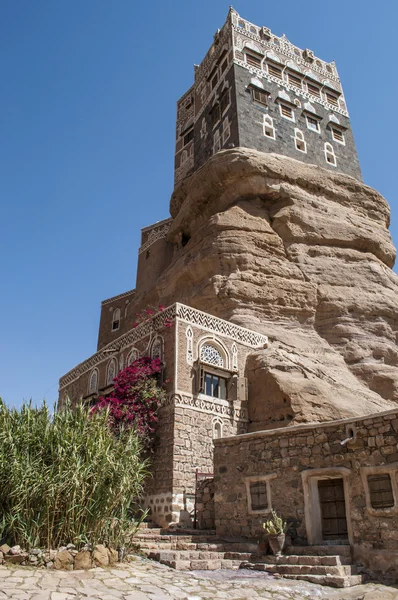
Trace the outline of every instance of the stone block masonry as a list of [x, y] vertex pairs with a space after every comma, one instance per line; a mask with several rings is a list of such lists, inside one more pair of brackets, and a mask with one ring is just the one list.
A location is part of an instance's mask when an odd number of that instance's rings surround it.
[[[398, 411], [394, 410], [360, 419], [350, 419], [323, 424], [298, 426], [279, 430], [264, 431], [215, 441], [214, 477], [215, 487], [215, 520], [217, 533], [253, 537], [263, 535], [262, 523], [267, 519], [272, 507], [289, 521], [291, 541], [296, 545], [308, 544], [313, 545], [343, 541], [351, 545], [355, 556], [378, 573], [398, 574]], [[343, 527], [330, 537], [330, 529], [333, 525], [333, 516], [328, 515], [326, 504], [342, 511], [339, 515]], [[253, 506], [256, 491], [250, 484], [263, 481], [266, 498], [260, 507]], [[322, 496], [325, 485], [334, 486], [333, 495], [325, 503]]]

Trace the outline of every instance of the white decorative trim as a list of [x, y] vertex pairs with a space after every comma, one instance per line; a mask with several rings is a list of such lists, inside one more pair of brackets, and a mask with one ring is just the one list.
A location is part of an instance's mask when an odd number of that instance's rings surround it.
[[169, 396], [169, 397], [163, 405], [169, 407], [179, 407], [186, 408], [203, 413], [226, 417], [230, 418], [236, 421], [247, 423], [248, 421], [248, 413], [246, 408], [234, 407], [232, 402], [215, 398], [207, 398], [195, 396], [183, 392], [179, 392]]
[[193, 331], [190, 325], [186, 328], [185, 334], [186, 334], [187, 349], [186, 354], [186, 359], [188, 364], [192, 365], [193, 363]]
[[111, 358], [108, 364], [106, 374], [106, 384], [108, 385], [112, 385], [117, 373], [117, 362], [115, 357]]
[[218, 333], [250, 348], [265, 348], [268, 344], [267, 336], [253, 331], [185, 305], [176, 303], [156, 314], [149, 320], [141, 324], [107, 345], [88, 359], [80, 364], [60, 378], [60, 390], [68, 385], [101, 363], [109, 359], [109, 352], [117, 353], [126, 348], [147, 337], [164, 326], [166, 322], [170, 322], [178, 319], [188, 324], [197, 326], [212, 333]]
[[162, 222], [158, 224], [153, 225], [149, 231], [148, 236], [146, 240], [139, 249], [138, 253], [141, 254], [157, 241], [166, 237], [171, 225], [172, 219], [168, 219], [166, 222]]
[[232, 345], [232, 370], [237, 372], [238, 370], [238, 351], [236, 343], [234, 342]]
[[135, 290], [135, 289], [128, 291], [113, 297], [106, 299], [101, 302], [102, 307], [103, 306], [107, 304], [112, 303], [118, 300], [136, 293]]
[[[99, 383], [99, 372], [97, 368], [94, 368], [91, 373], [89, 378], [88, 385], [88, 394], [90, 394], [94, 393], [98, 391]], [[93, 383], [93, 379], [95, 376], [95, 384]]]

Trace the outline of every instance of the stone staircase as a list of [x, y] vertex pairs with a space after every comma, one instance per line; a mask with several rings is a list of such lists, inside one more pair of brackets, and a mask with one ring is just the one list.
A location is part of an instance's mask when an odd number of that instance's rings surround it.
[[235, 569], [243, 568], [267, 572], [278, 577], [300, 580], [341, 588], [362, 584], [365, 577], [358, 573], [358, 568], [351, 563], [350, 546], [312, 546], [288, 547], [285, 554], [279, 557], [264, 554], [264, 550], [258, 543], [248, 540], [225, 537], [221, 538], [213, 531], [179, 529], [174, 531], [159, 528], [149, 523], [143, 523], [134, 538], [139, 552], [145, 556], [177, 570], [202, 570]]

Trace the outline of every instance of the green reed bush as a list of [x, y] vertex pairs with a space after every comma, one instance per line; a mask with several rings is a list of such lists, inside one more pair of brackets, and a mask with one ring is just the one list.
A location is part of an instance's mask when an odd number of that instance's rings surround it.
[[19, 410], [7, 408], [0, 398], [0, 541], [27, 547], [56, 547], [70, 542], [76, 544], [106, 542], [114, 546], [127, 544], [137, 526], [133, 510], [142, 491], [144, 480], [148, 473], [148, 462], [142, 458], [142, 448], [140, 440], [132, 429], [120, 430], [116, 438], [108, 426], [108, 413], [103, 411], [90, 415], [88, 409], [79, 405], [72, 410], [69, 405], [51, 415], [46, 403], [35, 409], [31, 404], [25, 405]]

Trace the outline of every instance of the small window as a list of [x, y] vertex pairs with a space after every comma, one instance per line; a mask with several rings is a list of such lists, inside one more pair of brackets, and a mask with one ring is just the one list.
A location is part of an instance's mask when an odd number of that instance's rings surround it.
[[265, 106], [267, 106], [268, 102], [268, 96], [269, 94], [265, 92], [260, 89], [253, 87], [252, 88], [252, 97], [253, 101], [254, 101]]
[[391, 478], [389, 474], [382, 474], [378, 475], [369, 475], [367, 479], [369, 488], [371, 506], [375, 509], [384, 509], [393, 507], [395, 503], [393, 494]]
[[325, 155], [325, 159], [327, 163], [333, 166], [336, 166], [336, 158], [333, 147], [330, 143], [325, 143], [324, 149]]
[[220, 439], [222, 436], [222, 425], [221, 421], [218, 421], [218, 420], [213, 423], [213, 439]]
[[301, 89], [302, 87], [302, 81], [301, 77], [298, 76], [289, 72], [288, 75], [288, 83], [296, 87]]
[[204, 375], [204, 393], [208, 396], [220, 399], [226, 399], [227, 381], [225, 378], [215, 375], [211, 373], [205, 372]]
[[275, 140], [275, 129], [273, 124], [273, 120], [269, 115], [265, 115], [264, 118], [264, 136]]
[[108, 365], [107, 372], [107, 385], [112, 385], [113, 381], [116, 376], [116, 361], [113, 357], [109, 363]]
[[305, 140], [304, 135], [300, 130], [296, 129], [295, 130], [295, 143], [296, 149], [302, 152], [306, 153], [307, 149], [306, 148], [306, 144]]
[[220, 99], [220, 109], [222, 115], [228, 107], [230, 103], [230, 93], [229, 89], [226, 89], [223, 93]]
[[139, 358], [139, 352], [136, 348], [132, 348], [129, 354], [128, 355], [126, 362], [126, 366], [130, 366], [133, 362]]
[[224, 358], [220, 351], [216, 347], [208, 343], [202, 345], [200, 352], [200, 361], [209, 364], [213, 365], [217, 367], [224, 367]]
[[252, 53], [246, 52], [245, 54], [246, 60], [246, 64], [248, 64], [256, 68], [261, 69], [262, 60], [262, 56], [253, 52]]
[[183, 143], [184, 146], [188, 144], [194, 137], [194, 128], [193, 126], [184, 134]]
[[264, 481], [250, 483], [250, 491], [251, 507], [252, 511], [262, 511], [268, 509], [267, 489], [266, 482]]
[[220, 132], [221, 131], [217, 130], [214, 132], [213, 145], [213, 154], [215, 154], [221, 150], [221, 139]]
[[163, 360], [163, 342], [162, 338], [158, 336], [155, 339], [152, 343], [151, 350], [151, 358], [154, 359], [159, 358], [157, 359]]
[[311, 130], [320, 133], [320, 127], [319, 120], [308, 115], [306, 117], [307, 123], [307, 127]]
[[316, 85], [311, 82], [307, 82], [307, 89], [309, 93], [315, 96], [320, 97], [320, 87]]
[[180, 162], [180, 166], [184, 164], [188, 159], [188, 154], [187, 150], [183, 150], [181, 154]]
[[211, 123], [213, 127], [219, 122], [220, 118], [220, 106], [219, 104], [215, 104], [212, 108], [210, 112]]
[[333, 139], [341, 144], [345, 144], [345, 140], [343, 132], [340, 129], [333, 127], [331, 129]]
[[338, 95], [328, 91], [325, 92], [327, 102], [335, 106], [338, 106], [339, 104], [338, 99]]
[[213, 76], [212, 76], [210, 84], [211, 88], [212, 91], [216, 86], [218, 82], [219, 76], [218, 77], [218, 72], [217, 70]]
[[280, 79], [282, 79], [282, 69], [278, 66], [272, 63], [268, 63], [267, 65], [269, 74]]
[[250, 33], [257, 35], [257, 30], [254, 26], [250, 26]]
[[227, 68], [228, 64], [228, 57], [226, 57], [221, 64], [220, 71], [222, 76], [224, 73]]
[[120, 322], [121, 314], [120, 309], [116, 309], [113, 313], [112, 322], [112, 331], [117, 331], [120, 327]]
[[280, 103], [280, 112], [282, 116], [293, 121], [294, 121], [294, 116], [293, 109], [289, 106], [285, 104]]
[[94, 369], [91, 374], [89, 380], [88, 393], [91, 394], [97, 392], [98, 388], [98, 370]]
[[224, 146], [228, 140], [230, 136], [230, 123], [228, 117], [223, 121], [222, 141], [222, 145]]
[[245, 22], [241, 20], [239, 21], [238, 22], [238, 26], [239, 28], [243, 29], [247, 28], [245, 26]]

